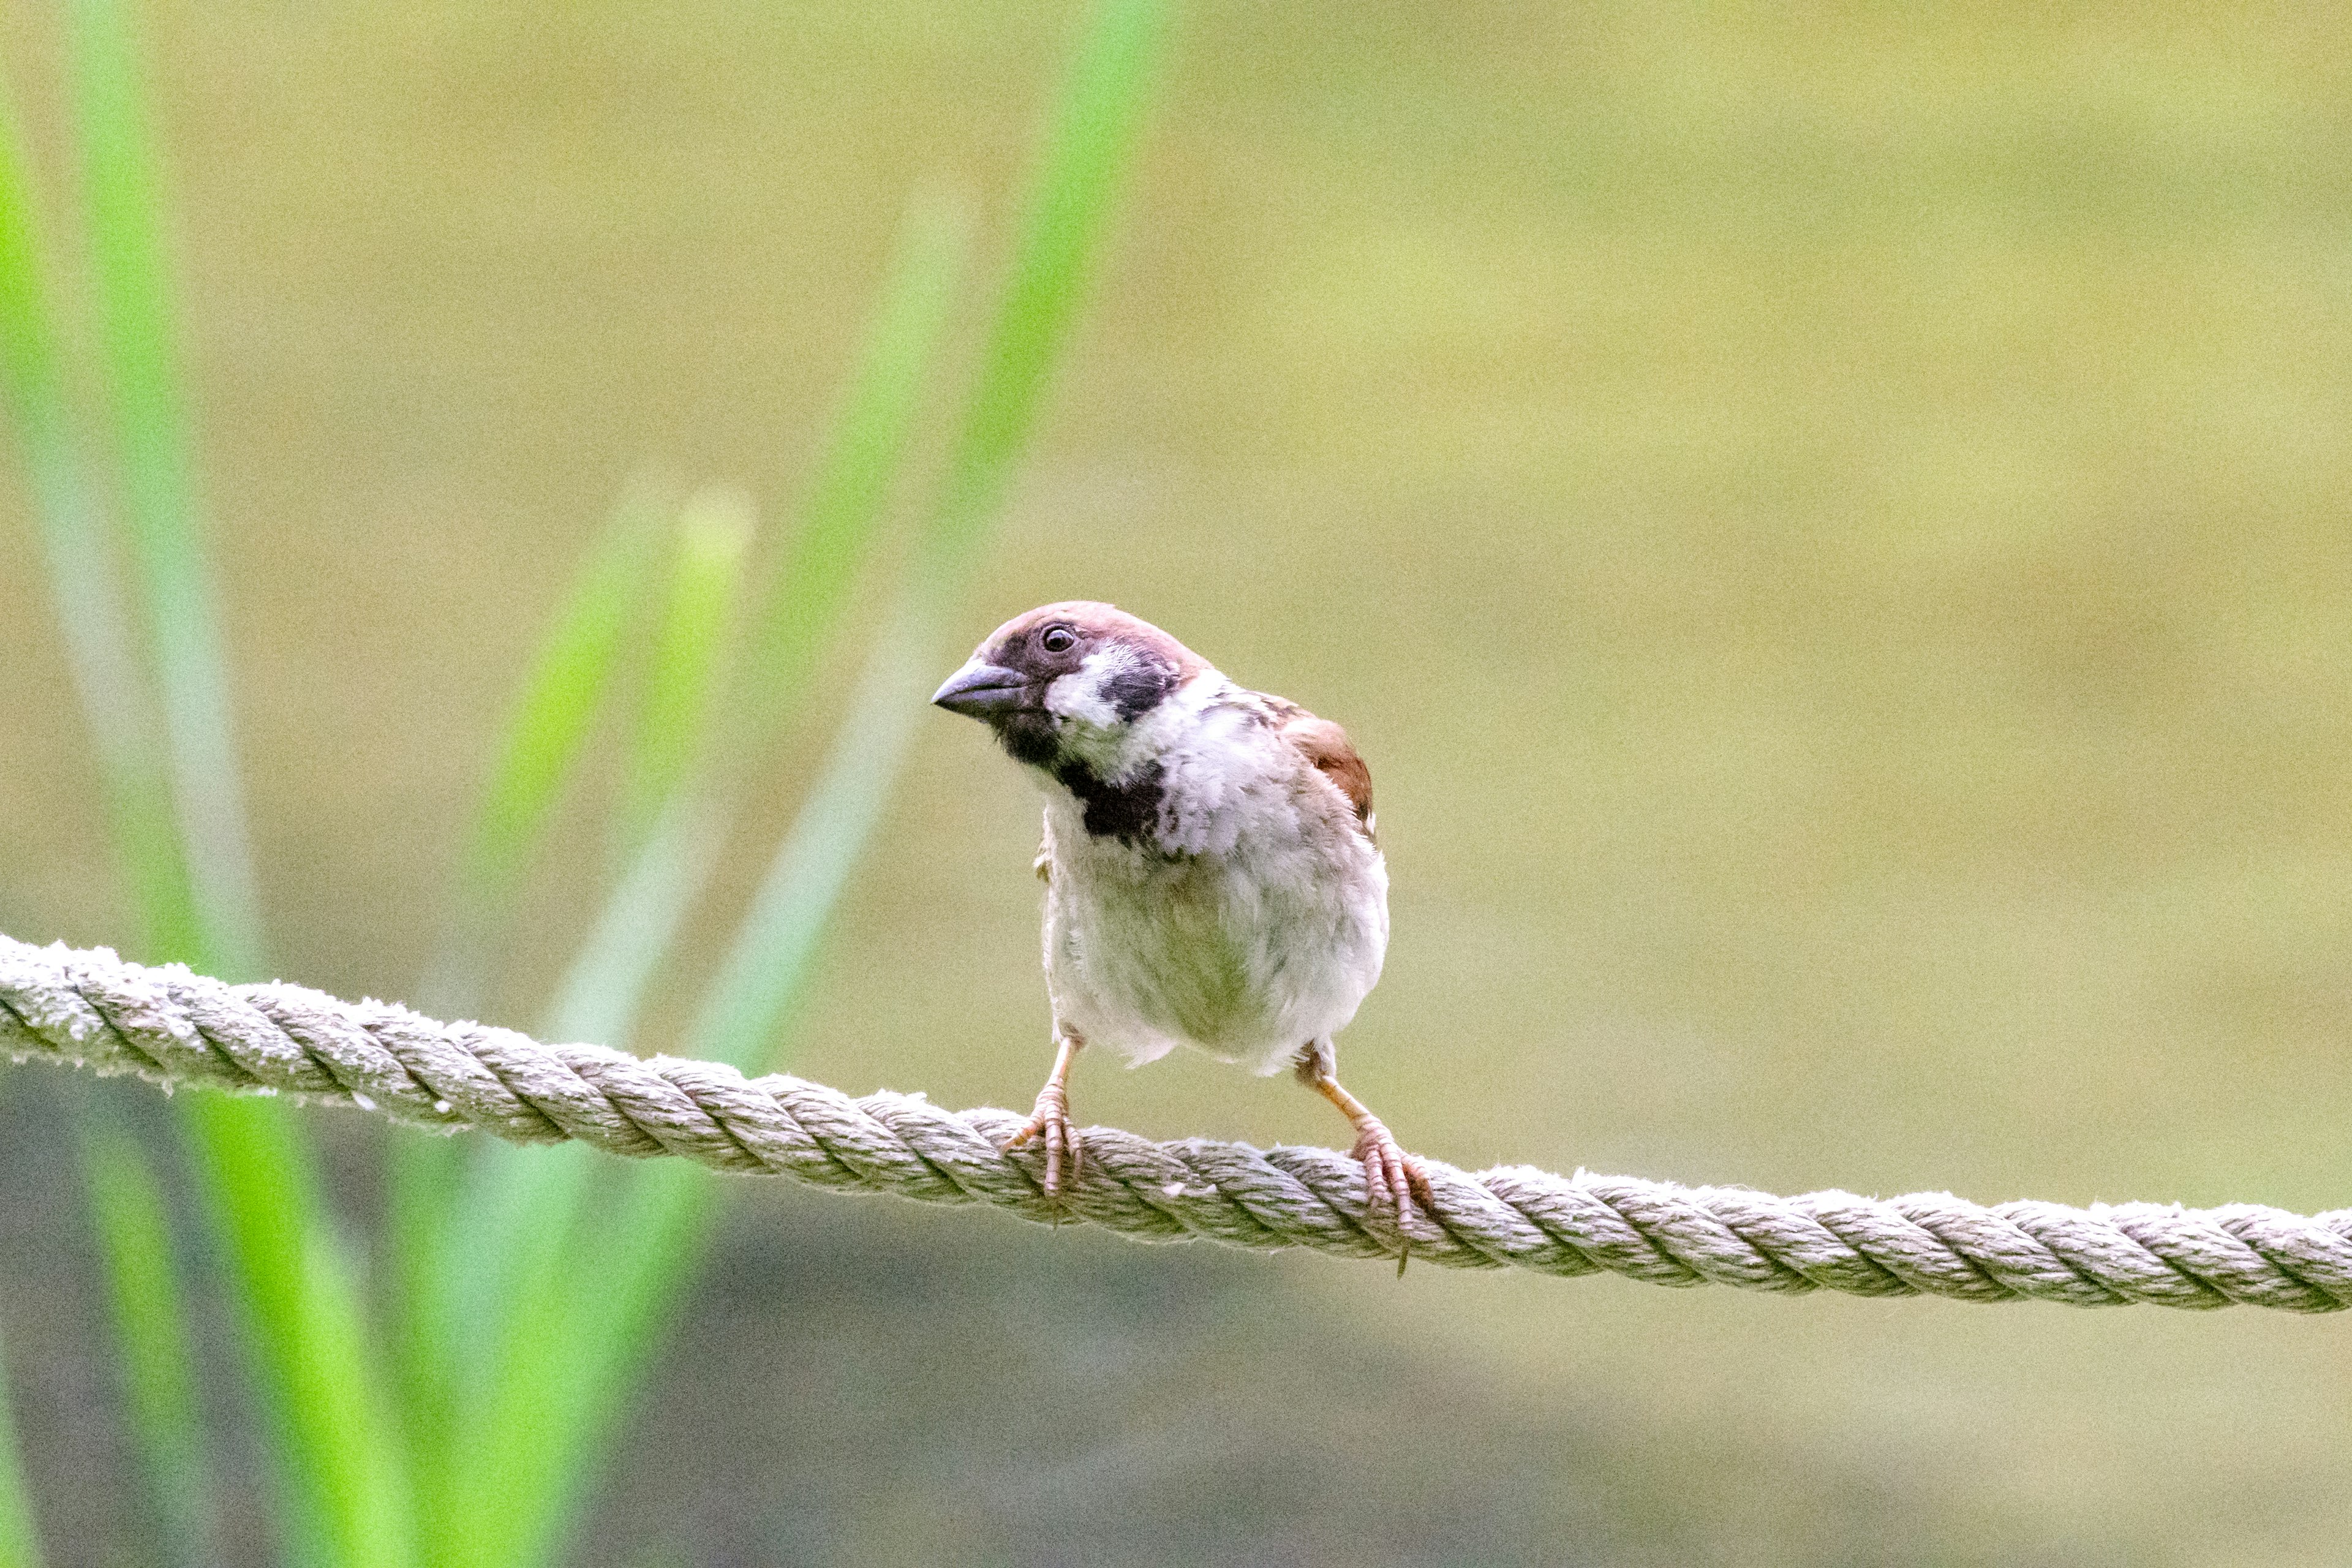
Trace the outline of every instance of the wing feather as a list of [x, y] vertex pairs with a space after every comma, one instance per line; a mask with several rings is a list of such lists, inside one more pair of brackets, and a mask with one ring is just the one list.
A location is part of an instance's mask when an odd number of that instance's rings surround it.
[[1369, 768], [1339, 724], [1319, 718], [1293, 704], [1284, 703], [1278, 732], [1340, 792], [1353, 808], [1359, 828], [1370, 839], [1373, 835], [1372, 785]]

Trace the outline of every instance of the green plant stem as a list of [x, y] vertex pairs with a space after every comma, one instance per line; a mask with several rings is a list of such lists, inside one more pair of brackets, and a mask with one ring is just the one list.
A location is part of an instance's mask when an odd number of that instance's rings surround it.
[[595, 721], [609, 701], [661, 558], [669, 505], [649, 482], [639, 480], [622, 496], [575, 575], [534, 656], [507, 724], [458, 865], [451, 907], [421, 992], [425, 1005], [450, 1013], [478, 1008], [494, 944], [511, 922], [524, 878], [558, 805], [576, 774]]
[[[513, 1283], [513, 1316], [487, 1370], [491, 1392], [472, 1464], [476, 1554], [463, 1561], [527, 1564], [549, 1560], [667, 1316], [716, 1215], [719, 1190], [700, 1171], [663, 1167], [625, 1173], [615, 1223], [591, 1227], [573, 1221], [532, 1250], [530, 1274]], [[692, 1050], [745, 1065], [755, 1059], [798, 1007], [819, 936], [879, 822], [920, 715], [919, 657], [906, 639], [881, 638], [828, 761], [767, 873], [690, 1037]], [[565, 1154], [575, 1195], [599, 1170], [583, 1150], [533, 1151], [541, 1160]], [[902, 616], [887, 629], [908, 631]]]
[[174, 365], [173, 292], [163, 255], [159, 193], [132, 40], [118, 0], [73, 0], [76, 110], [82, 147], [96, 305], [129, 532], [142, 575], [185, 858], [209, 918], [213, 955], [236, 974], [257, 973], [261, 953], [260, 923], [236, 759], [225, 647], [204, 543], [193, 454]]
[[736, 490], [714, 487], [689, 498], [677, 520], [668, 595], [653, 654], [629, 761], [629, 776], [622, 809], [618, 848], [625, 866], [694, 764], [727, 671], [727, 656], [743, 586], [743, 569], [757, 521], [750, 498]]
[[816, 664], [826, 649], [899, 480], [971, 247], [972, 220], [967, 199], [954, 187], [927, 184], [910, 197], [880, 305], [832, 425], [832, 433], [798, 514], [792, 544], [754, 614], [754, 641], [735, 689], [736, 708], [710, 731], [715, 752], [756, 758], [797, 710]]
[[929, 538], [943, 582], [961, 577], [961, 557], [980, 547], [1003, 497], [1011, 469], [1026, 441], [1100, 249], [1099, 242], [1140, 131], [1166, 20], [1164, 0], [1102, 0], [1095, 8], [1056, 103], [1011, 274], [983, 352], [979, 378], [948, 468]]
[[[163, 257], [159, 191], [128, 20], [115, 0], [76, 0], [70, 9], [76, 96], [100, 339], [132, 558], [142, 585], [193, 921], [157, 954], [235, 977], [258, 973], [262, 943], [234, 738], [225, 644], [204, 542], [192, 448], [175, 372], [170, 282]], [[185, 1124], [242, 1300], [251, 1345], [271, 1407], [289, 1486], [289, 1557], [323, 1550], [331, 1563], [391, 1568], [408, 1562], [406, 1481], [376, 1395], [355, 1288], [317, 1188], [308, 1147], [282, 1105], [201, 1094], [186, 1100]]]
[[[25, 459], [45, 549], [47, 576], [77, 697], [89, 723], [110, 842], [149, 951], [198, 951], [200, 921], [177, 834], [160, 730], [107, 556], [103, 526], [63, 386], [41, 232], [15, 116], [0, 104], [0, 383]], [[158, 1181], [148, 1155], [86, 1099], [73, 1122], [94, 1230], [108, 1262], [107, 1281], [124, 1361], [130, 1418], [171, 1560], [188, 1564], [214, 1559], [216, 1540], [190, 1351]]]
[[[420, 989], [424, 1005], [445, 1016], [478, 1010], [496, 945], [512, 921], [523, 882], [559, 804], [579, 772], [595, 722], [611, 700], [658, 562], [667, 503], [653, 485], [641, 479], [624, 493], [581, 565], [538, 648], [511, 712], [466, 842], [437, 951]], [[450, 1530], [462, 1369], [456, 1348], [472, 1337], [461, 1332], [463, 1271], [452, 1266], [466, 1246], [455, 1225], [467, 1153], [448, 1140], [407, 1138], [392, 1147], [391, 1255], [395, 1280], [391, 1331], [397, 1399], [417, 1512], [416, 1538], [426, 1547]]]
[[695, 764], [683, 772], [565, 974], [547, 1026], [559, 1038], [627, 1038], [645, 993], [688, 912], [715, 873], [739, 804], [763, 754], [800, 708], [816, 663], [836, 629], [858, 567], [869, 555], [901, 469], [969, 250], [971, 221], [961, 201], [928, 187], [911, 198], [879, 305], [796, 527], [793, 545], [755, 613], [752, 650], [714, 711]]
[[[673, 788], [562, 984], [546, 1028], [557, 1037], [627, 1040], [647, 986], [693, 902], [717, 869], [730, 824], [760, 755], [802, 696], [814, 654], [842, 611], [853, 574], [878, 531], [962, 269], [971, 225], [961, 204], [929, 189], [912, 198], [882, 297], [785, 567], [763, 597], [750, 668], [766, 676], [729, 685], [698, 745], [698, 759]], [[467, 1237], [443, 1253], [447, 1299], [462, 1302], [443, 1355], [488, 1390], [499, 1345], [522, 1331], [506, 1328], [523, 1303], [545, 1292], [581, 1211], [589, 1165], [570, 1156], [515, 1159], [511, 1151], [482, 1151], [462, 1204]], [[468, 1454], [449, 1459], [452, 1468], [479, 1473]]]
[[168, 769], [154, 702], [134, 649], [131, 623], [110, 566], [105, 527], [64, 387], [56, 317], [49, 301], [48, 260], [19, 130], [10, 106], [0, 101], [0, 384], [27, 473], [44, 549], [47, 580], [77, 699], [89, 723], [111, 843], [151, 943], [184, 948], [194, 946], [194, 896], [179, 853]]
[[145, 1152], [102, 1098], [82, 1107], [78, 1136], [123, 1358], [122, 1377], [133, 1424], [150, 1473], [169, 1562], [193, 1568], [219, 1561], [218, 1529], [193, 1373], [194, 1358], [173, 1259], [175, 1251], [161, 1184]]
[[422, 1562], [435, 1562], [432, 1547], [450, 1506], [454, 1485], [449, 1469], [460, 1402], [457, 1373], [447, 1349], [457, 1337], [445, 1256], [451, 1244], [449, 1223], [464, 1167], [464, 1152], [446, 1138], [403, 1137], [390, 1146], [389, 1253], [392, 1266], [393, 1308], [388, 1322], [394, 1395], [410, 1478], [413, 1531]]
[[27, 1487], [25, 1480], [8, 1394], [5, 1355], [0, 1352], [0, 1568], [39, 1568], [42, 1559]]
[[256, 1359], [281, 1440], [301, 1480], [293, 1544], [327, 1551], [330, 1562], [356, 1568], [398, 1568], [413, 1560], [405, 1479], [367, 1373], [369, 1359], [358, 1290], [348, 1254], [320, 1223], [321, 1205], [293, 1121], [272, 1101], [215, 1094], [190, 1096], [188, 1112], [216, 1227], [226, 1243], [251, 1331], [264, 1350]]

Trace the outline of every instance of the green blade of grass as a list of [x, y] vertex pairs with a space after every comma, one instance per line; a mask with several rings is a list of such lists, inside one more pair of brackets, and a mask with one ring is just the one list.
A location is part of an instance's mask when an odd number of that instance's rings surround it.
[[12, 1416], [5, 1353], [0, 1353], [0, 1568], [39, 1568], [42, 1560], [28, 1489], [25, 1480]]
[[300, 1494], [289, 1498], [289, 1558], [306, 1563], [317, 1552], [340, 1568], [402, 1568], [413, 1561], [406, 1479], [369, 1370], [372, 1360], [352, 1259], [325, 1224], [310, 1159], [296, 1124], [275, 1102], [214, 1093], [189, 1096], [187, 1111], [215, 1223], [233, 1263], [273, 1424]]
[[142, 573], [184, 856], [207, 915], [208, 944], [226, 973], [240, 976], [258, 973], [261, 942], [222, 637], [202, 536], [193, 457], [174, 365], [172, 290], [163, 258], [159, 195], [131, 38], [118, 0], [73, 0], [76, 121], [81, 142], [101, 350], [112, 403], [125, 513], [135, 560]]
[[[1106, 0], [1087, 27], [1053, 123], [1029, 216], [924, 547], [880, 638], [832, 760], [773, 863], [690, 1032], [689, 1050], [747, 1066], [764, 1055], [793, 1012], [821, 932], [884, 808], [918, 717], [941, 624], [978, 552], [1059, 353], [1139, 127], [1161, 17], [1159, 0]], [[507, 1515], [507, 1544], [486, 1542], [481, 1563], [536, 1566], [552, 1556], [570, 1510], [699, 1253], [718, 1194], [696, 1172], [631, 1172], [622, 1224], [608, 1236], [567, 1242], [558, 1268], [532, 1281], [501, 1352], [485, 1458], [487, 1495], [535, 1501]], [[576, 1219], [553, 1233], [578, 1237]]]
[[128, 616], [110, 564], [104, 525], [64, 391], [55, 312], [50, 306], [44, 240], [13, 106], [0, 101], [0, 386], [25, 463], [44, 548], [47, 574], [78, 700], [89, 722], [111, 842], [152, 946], [187, 949], [196, 942], [193, 895], [178, 847], [169, 778], [153, 705], [135, 653]]
[[713, 487], [690, 497], [677, 517], [667, 604], [657, 637], [633, 746], [621, 824], [623, 862], [643, 842], [663, 807], [682, 785], [692, 764], [718, 695], [743, 584], [743, 568], [757, 521], [750, 497], [731, 489]]
[[[553, 1038], [628, 1039], [646, 988], [692, 903], [718, 867], [731, 811], [761, 746], [782, 724], [801, 667], [786, 672], [775, 661], [822, 643], [841, 613], [854, 573], [878, 531], [962, 269], [971, 225], [961, 201], [929, 189], [911, 199], [882, 296], [782, 572], [762, 597], [750, 669], [768, 673], [734, 680], [696, 743], [702, 755], [675, 785], [566, 975], [544, 1028]], [[451, 1359], [479, 1366], [512, 1303], [537, 1293], [576, 1215], [590, 1164], [574, 1152], [486, 1150], [470, 1185], [471, 1245], [451, 1249], [452, 1293], [476, 1304], [465, 1320], [483, 1330], [473, 1343], [450, 1346]]]
[[[469, 1514], [476, 1563], [521, 1565], [550, 1562], [675, 1300], [700, 1250], [719, 1192], [702, 1171], [662, 1167], [627, 1171], [616, 1223], [587, 1230], [574, 1223], [520, 1300], [491, 1369], [492, 1396], [475, 1456], [478, 1505]], [[919, 639], [894, 634], [881, 638], [826, 763], [765, 877], [686, 1047], [697, 1054], [748, 1064], [761, 1054], [798, 1003], [821, 932], [883, 814], [921, 713]], [[898, 635], [913, 630], [902, 615], [885, 629]]]
[[452, 1487], [447, 1467], [460, 1398], [449, 1347], [456, 1338], [455, 1302], [447, 1287], [446, 1254], [451, 1245], [451, 1219], [464, 1165], [465, 1152], [449, 1139], [413, 1136], [399, 1138], [390, 1149], [390, 1198], [387, 1223], [393, 1288], [388, 1336], [392, 1359], [393, 1397], [406, 1457], [414, 1540], [427, 1543], [446, 1516]]
[[596, 539], [543, 637], [522, 683], [467, 839], [437, 952], [423, 987], [423, 1004], [443, 1013], [470, 1012], [479, 1007], [490, 942], [510, 921], [523, 879], [550, 819], [576, 771], [594, 722], [606, 702], [658, 563], [666, 506], [649, 484], [639, 482], [625, 494]]
[[1027, 439], [1052, 371], [1061, 355], [1141, 124], [1166, 18], [1164, 0], [1103, 0], [1096, 8], [1058, 100], [1004, 296], [992, 322], [971, 403], [949, 463], [931, 536], [949, 578], [958, 575], [955, 558], [978, 549], [995, 513], [1013, 462]]
[[775, 737], [829, 641], [898, 482], [970, 246], [971, 217], [965, 198], [950, 186], [921, 188], [910, 198], [900, 240], [875, 321], [834, 423], [833, 433], [797, 518], [793, 545], [757, 612], [755, 637], [740, 687], [743, 718], [719, 730], [722, 741], [753, 755]]
[[[171, 291], [163, 258], [158, 191], [128, 21], [114, 0], [78, 0], [70, 8], [77, 132], [82, 149], [100, 336], [133, 557], [142, 581], [194, 918], [185, 950], [159, 952], [233, 979], [257, 973], [262, 945], [234, 741], [224, 643], [203, 542], [191, 446], [173, 366]], [[323, 1548], [334, 1563], [396, 1566], [408, 1561], [405, 1479], [374, 1388], [350, 1269], [317, 1193], [308, 1149], [282, 1105], [204, 1093], [186, 1100], [185, 1122], [235, 1275], [290, 1486], [289, 1520], [315, 1519], [316, 1539], [298, 1529], [289, 1555]]]
[[[635, 851], [697, 761], [725, 668], [756, 518], [748, 496], [715, 486], [694, 495], [679, 510], [673, 534], [667, 600], [656, 637], [639, 718], [628, 756], [628, 778], [616, 827], [624, 855]], [[436, 1443], [411, 1446], [433, 1479], [432, 1495], [419, 1498], [435, 1534], [448, 1532], [448, 1521], [462, 1516], [448, 1484], [458, 1380], [478, 1381], [488, 1335], [466, 1332], [463, 1325], [485, 1321], [507, 1292], [501, 1288], [532, 1273], [541, 1256], [558, 1249], [561, 1239], [524, 1222], [536, 1193], [575, 1183], [572, 1154], [557, 1153], [552, 1161], [519, 1161], [484, 1151], [469, 1181], [444, 1190], [474, 1192], [468, 1209], [489, 1223], [462, 1227], [407, 1223], [402, 1232], [419, 1237], [412, 1276], [419, 1279], [416, 1296], [438, 1295], [439, 1330], [413, 1334], [415, 1373], [406, 1379], [413, 1430], [423, 1426], [428, 1399], [443, 1436]], [[420, 1167], [431, 1146], [404, 1152], [403, 1169]]]
[[[666, 505], [650, 484], [640, 480], [625, 494], [604, 526], [544, 633], [505, 727], [462, 854], [438, 949], [421, 988], [424, 1006], [446, 1016], [478, 1009], [494, 944], [511, 921], [523, 880], [558, 805], [580, 767], [595, 721], [610, 699], [658, 559]], [[467, 1151], [449, 1139], [405, 1137], [392, 1147], [391, 1249], [395, 1277], [395, 1312], [392, 1329], [398, 1407], [407, 1450], [420, 1542], [432, 1539], [450, 1515], [452, 1443], [458, 1409], [460, 1302], [453, 1261], [463, 1242], [453, 1222]]]
[[806, 500], [796, 518], [793, 546], [755, 612], [753, 648], [706, 733], [703, 764], [688, 769], [613, 891], [565, 975], [546, 1026], [554, 1037], [616, 1042], [628, 1037], [644, 993], [693, 903], [717, 869], [734, 810], [757, 760], [790, 718], [815, 659], [836, 628], [858, 565], [869, 555], [900, 472], [969, 249], [971, 221], [961, 199], [927, 188], [911, 198], [879, 303]]
[[[751, 669], [773, 668], [781, 650], [822, 644], [882, 521], [962, 268], [970, 225], [961, 204], [929, 191], [911, 201], [878, 308], [784, 565], [756, 614]], [[553, 1282], [594, 1167], [576, 1151], [481, 1150], [465, 1210], [467, 1244], [446, 1249], [448, 1299], [467, 1303], [442, 1341], [442, 1353], [482, 1389], [465, 1436], [451, 1441], [439, 1462], [440, 1474], [471, 1479], [468, 1504], [447, 1499], [428, 1525], [427, 1542], [440, 1562], [501, 1562], [484, 1512], [504, 1513], [517, 1493], [491, 1468], [511, 1452], [497, 1386], [518, 1359], [498, 1348], [532, 1342], [528, 1317]], [[555, 1037], [626, 1040], [646, 987], [688, 907], [716, 868], [736, 784], [749, 773], [747, 759], [790, 712], [783, 682], [763, 701], [751, 694], [741, 668], [693, 741], [698, 759], [683, 770], [562, 984], [546, 1029]]]
[[691, 1025], [683, 1047], [689, 1053], [755, 1071], [771, 1054], [771, 1045], [799, 997], [821, 934], [882, 816], [919, 722], [928, 710], [922, 698], [938, 627], [919, 596], [909, 593], [886, 622], [825, 765], [772, 861]]
[[193, 1375], [194, 1357], [173, 1259], [174, 1248], [160, 1183], [150, 1160], [119, 1119], [100, 1108], [84, 1114], [79, 1141], [86, 1184], [89, 1187], [123, 1361], [123, 1381], [156, 1497], [169, 1561], [191, 1568], [218, 1561], [217, 1526]]
[[[47, 574], [78, 700], [89, 724], [109, 837], [149, 951], [194, 951], [198, 933], [194, 896], [179, 848], [163, 749], [107, 555], [102, 523], [65, 397], [39, 226], [14, 112], [0, 103], [0, 384], [25, 460], [44, 542]], [[156, 1175], [145, 1152], [93, 1110], [76, 1118], [77, 1142], [124, 1364], [131, 1425], [171, 1561], [192, 1564], [215, 1559], [216, 1540], [185, 1321]]]
[[[774, 669], [780, 651], [822, 644], [844, 605], [852, 576], [879, 529], [962, 268], [970, 227], [961, 206], [928, 191], [912, 201], [882, 298], [783, 571], [759, 611], [752, 668]], [[486, 1150], [468, 1208], [477, 1242], [465, 1252], [454, 1290], [478, 1305], [467, 1317], [488, 1331], [454, 1353], [481, 1374], [472, 1434], [452, 1458], [451, 1471], [472, 1479], [476, 1505], [453, 1510], [435, 1542], [458, 1563], [510, 1562], [485, 1512], [511, 1515], [513, 1500], [532, 1494], [530, 1475], [562, 1477], [562, 1462], [536, 1463], [531, 1455], [569, 1451], [535, 1415], [530, 1365], [548, 1352], [534, 1314], [557, 1288], [595, 1166], [574, 1149], [529, 1152]], [[675, 788], [564, 981], [548, 1028], [555, 1037], [627, 1040], [646, 987], [692, 902], [717, 867], [735, 793], [750, 773], [746, 759], [790, 711], [785, 680], [764, 698], [730, 696], [696, 740], [705, 754]], [[547, 1531], [544, 1510], [519, 1536]]]

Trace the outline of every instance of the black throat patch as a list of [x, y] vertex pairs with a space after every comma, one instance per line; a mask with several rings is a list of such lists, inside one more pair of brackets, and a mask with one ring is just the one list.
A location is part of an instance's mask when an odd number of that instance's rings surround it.
[[1042, 708], [1019, 710], [1006, 716], [996, 727], [997, 737], [1009, 754], [1018, 762], [1035, 767], [1051, 768], [1061, 748], [1055, 722]]
[[1112, 837], [1131, 846], [1149, 847], [1156, 842], [1163, 788], [1163, 769], [1157, 761], [1148, 763], [1124, 782], [1114, 784], [1101, 780], [1079, 762], [1066, 760], [1053, 767], [1053, 774], [1083, 806], [1083, 825], [1090, 837]]

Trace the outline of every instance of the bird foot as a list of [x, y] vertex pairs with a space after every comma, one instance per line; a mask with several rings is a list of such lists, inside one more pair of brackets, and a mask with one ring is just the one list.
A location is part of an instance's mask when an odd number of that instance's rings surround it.
[[1367, 1207], [1374, 1214], [1384, 1214], [1392, 1220], [1401, 1217], [1409, 1196], [1419, 1200], [1426, 1209], [1433, 1202], [1429, 1182], [1420, 1167], [1378, 1119], [1367, 1116], [1359, 1126], [1359, 1137], [1350, 1153], [1365, 1167]]
[[1007, 1152], [1034, 1141], [1042, 1142], [1045, 1156], [1045, 1192], [1049, 1198], [1061, 1196], [1066, 1162], [1070, 1181], [1076, 1182], [1083, 1163], [1082, 1147], [1076, 1131], [1069, 1118], [1066, 1094], [1050, 1083], [1038, 1096], [1031, 1119], [1001, 1147]]

